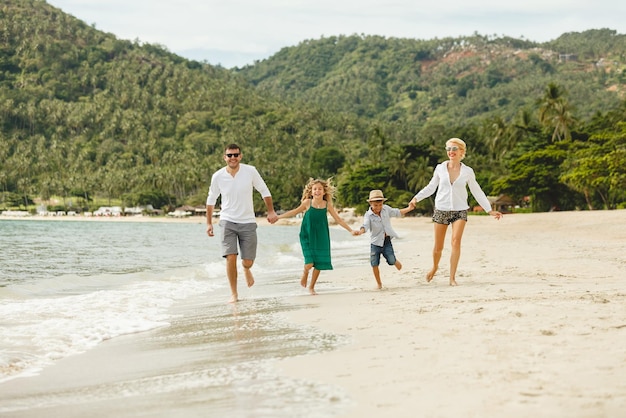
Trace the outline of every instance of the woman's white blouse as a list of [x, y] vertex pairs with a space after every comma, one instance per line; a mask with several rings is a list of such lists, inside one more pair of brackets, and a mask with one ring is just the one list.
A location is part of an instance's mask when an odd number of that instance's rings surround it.
[[444, 211], [456, 211], [469, 209], [467, 188], [468, 186], [472, 194], [481, 207], [487, 212], [491, 211], [491, 205], [487, 197], [476, 180], [474, 170], [461, 162], [460, 176], [451, 184], [447, 166], [447, 161], [436, 165], [431, 182], [415, 195], [416, 203], [428, 197], [437, 191], [435, 199], [435, 208]]

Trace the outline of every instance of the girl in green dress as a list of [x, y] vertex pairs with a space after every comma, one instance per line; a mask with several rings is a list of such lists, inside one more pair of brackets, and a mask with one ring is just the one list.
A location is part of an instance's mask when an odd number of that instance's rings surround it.
[[[335, 190], [330, 180], [310, 179], [303, 190], [301, 204], [296, 208], [279, 215], [278, 219], [292, 217], [304, 212], [299, 236], [304, 258], [304, 269], [301, 281], [302, 286], [309, 289], [310, 294], [315, 295], [315, 285], [321, 270], [332, 270], [330, 243], [330, 237], [327, 214], [330, 214], [336, 222], [353, 235], [358, 235], [358, 231], [352, 230], [348, 224], [339, 216], [332, 203], [333, 195]], [[311, 268], [313, 269], [310, 285], [308, 279]]]

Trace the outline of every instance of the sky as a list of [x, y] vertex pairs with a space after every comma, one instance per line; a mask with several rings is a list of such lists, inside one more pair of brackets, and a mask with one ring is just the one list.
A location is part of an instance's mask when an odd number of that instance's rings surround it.
[[538, 42], [546, 42], [557, 38], [564, 33], [606, 28], [615, 30], [620, 34], [626, 34], [626, 2], [610, 0], [387, 0], [119, 0], [47, 0], [47, 3], [79, 19], [101, 31], [114, 34], [117, 38], [161, 45], [171, 52], [186, 58], [230, 68], [241, 67], [270, 57], [284, 47], [295, 46], [302, 41], [332, 36], [360, 34], [426, 40], [430, 39], [473, 35], [506, 36]]

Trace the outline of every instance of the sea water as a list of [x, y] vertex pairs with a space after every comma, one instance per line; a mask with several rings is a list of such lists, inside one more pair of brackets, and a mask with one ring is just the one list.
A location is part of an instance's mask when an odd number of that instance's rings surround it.
[[[240, 411], [242, 416], [288, 416], [293, 413], [304, 416], [297, 408], [306, 408], [310, 412], [316, 395], [309, 387], [308, 404], [296, 396], [297, 388], [281, 383], [283, 394], [276, 388], [276, 376], [263, 380], [258, 377], [271, 374], [270, 361], [288, 356], [331, 350], [345, 342], [340, 337], [288, 324], [277, 314], [289, 308], [284, 298], [304, 293], [299, 284], [303, 261], [298, 238], [299, 226], [258, 226], [258, 254], [253, 270], [257, 282], [249, 291], [240, 270], [240, 296], [244, 300], [237, 304], [237, 321], [233, 321], [232, 304], [225, 303], [230, 296], [218, 237], [207, 237], [204, 222], [167, 222], [0, 220], [0, 382], [31, 376], [67, 357], [86, 352], [107, 340], [134, 333], [151, 332], [152, 338], [169, 339], [183, 345], [201, 344], [203, 351], [214, 350], [222, 354], [218, 363], [186, 371], [183, 380], [193, 380], [212, 387], [211, 393], [223, 403], [215, 401], [215, 408], [238, 415], [228, 400], [234, 385], [253, 375], [252, 381], [265, 387], [254, 392], [265, 402], [267, 414]], [[331, 227], [331, 245], [335, 269], [367, 262], [369, 245], [360, 237], [355, 238], [342, 229]], [[242, 339], [246, 341], [246, 356], [231, 355], [224, 360], [224, 353], [241, 345]], [[331, 397], [336, 388], [325, 392], [323, 387], [315, 386], [319, 397]], [[344, 290], [329, 283], [322, 283], [325, 291]], [[251, 386], [242, 384], [238, 397], [245, 397]], [[144, 390], [168, 391], [160, 381], [158, 388], [145, 386]], [[287, 397], [299, 407], [284, 409]], [[16, 405], [6, 406], [4, 411], [29, 407]], [[48, 398], [52, 405], [71, 401]], [[239, 327], [234, 323], [241, 320], [250, 325]]]

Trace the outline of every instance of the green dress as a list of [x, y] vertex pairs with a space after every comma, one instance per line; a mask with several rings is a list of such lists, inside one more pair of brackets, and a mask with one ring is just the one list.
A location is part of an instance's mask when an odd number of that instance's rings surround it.
[[302, 222], [299, 236], [305, 264], [313, 264], [314, 268], [318, 270], [332, 270], [330, 242], [330, 237], [326, 207], [320, 209], [314, 208], [312, 203], [309, 208], [305, 213]]

